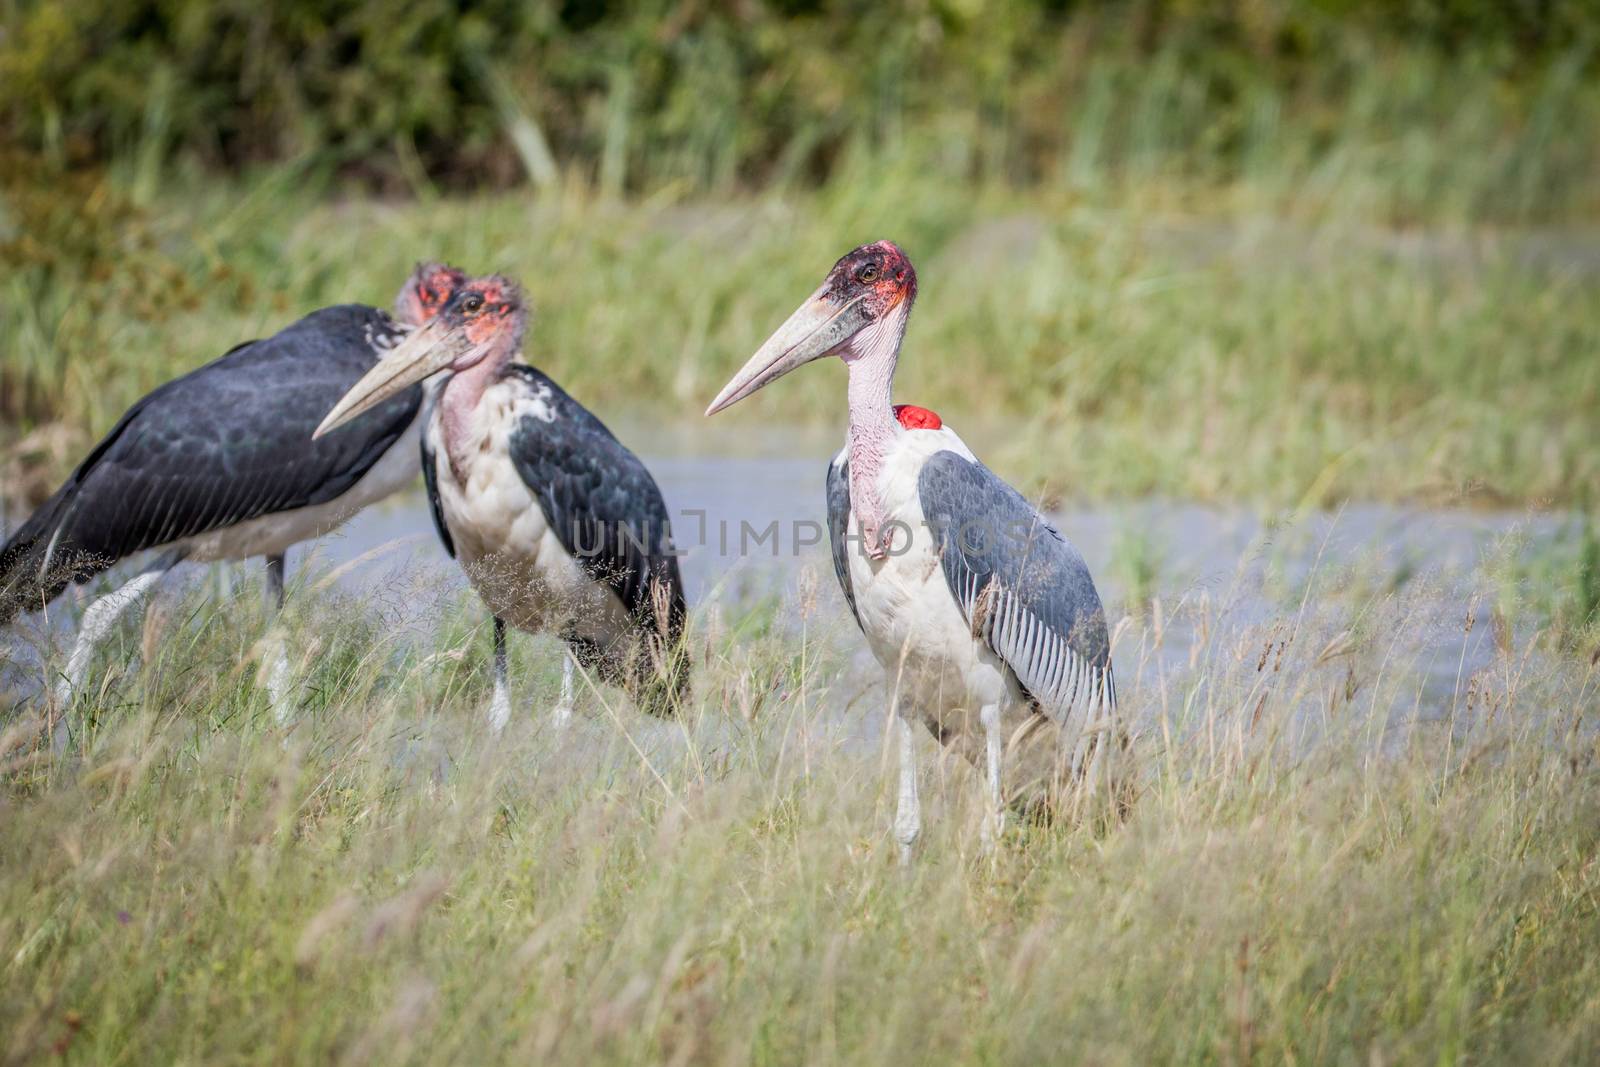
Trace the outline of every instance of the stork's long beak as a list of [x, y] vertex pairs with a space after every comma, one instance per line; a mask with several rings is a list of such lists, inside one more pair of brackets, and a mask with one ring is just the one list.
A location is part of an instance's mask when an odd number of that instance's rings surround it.
[[823, 296], [825, 285], [812, 294], [764, 344], [718, 395], [705, 412], [707, 416], [713, 415], [755, 392], [772, 381], [808, 362], [829, 354], [872, 321], [860, 295], [839, 308]]
[[314, 432], [313, 439], [319, 438], [341, 425], [350, 421], [412, 385], [447, 367], [472, 346], [462, 331], [449, 329], [440, 317], [415, 329], [406, 339], [378, 361], [337, 403]]

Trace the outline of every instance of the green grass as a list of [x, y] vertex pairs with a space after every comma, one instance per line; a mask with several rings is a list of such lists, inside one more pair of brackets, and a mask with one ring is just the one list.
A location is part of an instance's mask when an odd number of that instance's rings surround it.
[[3, 0], [7, 34], [0, 42], [0, 139], [34, 170], [109, 165], [142, 197], [154, 193], [172, 163], [222, 174], [253, 164], [309, 159], [366, 189], [427, 195], [436, 189], [552, 185], [567, 174], [611, 193], [653, 193], [667, 187], [722, 196], [739, 187], [806, 187], [847, 176], [867, 158], [914, 154], [921, 172], [948, 180], [1086, 186], [1175, 177], [1241, 183], [1277, 197], [1355, 200], [1388, 220], [1459, 218], [1552, 223], [1595, 211], [1598, 17], [1584, 0], [1508, 5], [1490, 0], [1281, 0], [1266, 7], [1198, 6], [1187, 0], [988, 3], [893, 0], [864, 7], [801, 1], [738, 7], [655, 2], [615, 7], [465, 4], [457, 0], [412, 0], [399, 17], [385, 0], [304, 0], [293, 10], [246, 11], [199, 0], [80, 0], [69, 7], [43, 0]]
[[[928, 835], [912, 869], [898, 869], [888, 828], [893, 786], [879, 742], [882, 696], [839, 658], [857, 642], [833, 599], [700, 615], [695, 699], [681, 726], [649, 724], [611, 695], [585, 694], [572, 732], [553, 734], [541, 718], [557, 687], [555, 648], [523, 639], [512, 647], [520, 717], [499, 741], [485, 733], [487, 634], [477, 607], [449, 611], [420, 647], [301, 588], [289, 616], [307, 707], [292, 733], [274, 730], [254, 678], [266, 641], [254, 589], [236, 603], [181, 597], [109, 647], [77, 715], [79, 740], [60, 758], [32, 746], [37, 722], [21, 711], [0, 740], [0, 1001], [6, 1062], [32, 1062], [56, 1050], [69, 1062], [1098, 1062], [1587, 1062], [1600, 1048], [1600, 771], [1592, 715], [1599, 676], [1587, 658], [1548, 657], [1519, 638], [1455, 685], [1424, 685], [1441, 668], [1417, 637], [1461, 632], [1468, 605], [1432, 579], [1366, 592], [1331, 571], [1249, 626], [1216, 610], [1229, 596], [1175, 599], [1117, 627], [1124, 708], [1139, 726], [1128, 766], [1138, 794], [1126, 819], [1015, 829], [993, 861], [980, 853], [976, 777], [922, 738]], [[1175, 623], [1206, 633], [1184, 669], [1144, 670]], [[798, 608], [803, 631], [772, 625]]]
[[[449, 0], [415, 3], [400, 20], [383, 3], [307, 3], [297, 17], [242, 17], [226, 5], [1, 2], [17, 29], [0, 41], [0, 80], [16, 85], [0, 112], [0, 495], [39, 499], [133, 400], [174, 375], [331, 301], [387, 302], [414, 260], [437, 256], [522, 277], [540, 305], [528, 353], [606, 417], [692, 423], [723, 381], [847, 248], [887, 235], [908, 248], [923, 279], [899, 392], [948, 415], [1006, 475], [1050, 497], [1170, 496], [1315, 506], [1353, 497], [1503, 504], [1582, 504], [1600, 493], [1592, 414], [1600, 405], [1600, 264], [1593, 237], [1600, 215], [1600, 111], [1592, 4], [1293, 2], [1214, 11], [1176, 0], [1107, 4], [655, 5], [600, 11], [569, 5], [464, 13]], [[840, 375], [816, 367], [724, 417], [736, 425], [801, 420], [839, 427]]]
[[[1586, 515], [1600, 496], [1600, 311], [1595, 66], [1583, 8], [1252, 4], [1226, 16], [1179, 4], [1055, 7], [686, 5], [574, 26], [537, 4], [487, 24], [432, 3], [399, 20], [374, 3], [245, 24], [224, 7], [69, 7], [23, 2], [0, 63], [17, 87], [0, 119], [0, 499], [8, 521], [55, 485], [129, 404], [164, 381], [329, 302], [387, 303], [415, 260], [437, 257], [521, 277], [538, 306], [527, 354], [649, 453], [690, 426], [723, 382], [852, 245], [889, 236], [910, 251], [922, 284], [898, 378], [899, 398], [939, 409], [1002, 474], [1047, 500], [1169, 497], [1304, 509], [1355, 497], [1574, 510], [1548, 539], [1506, 536], [1465, 590], [1417, 560], [1297, 574], [1293, 522], [1254, 545], [1267, 617], [1231, 611], [1235, 590], [1167, 571], [1186, 551], [1126, 521], [1100, 574], [1126, 598], [1111, 610], [1135, 798], [1126, 816], [1014, 828], [992, 859], [981, 852], [976, 776], [920, 733], [928, 833], [909, 871], [895, 864], [883, 704], [826, 574], [804, 577], [798, 602], [696, 608], [696, 693], [680, 724], [647, 723], [613, 693], [586, 692], [570, 733], [546, 728], [559, 660], [548, 640], [512, 644], [518, 717], [503, 738], [487, 735], [488, 637], [480, 609], [390, 580], [359, 610], [312, 583], [294, 591], [284, 632], [267, 629], [256, 591], [165, 598], [108, 644], [72, 714], [72, 745], [52, 754], [45, 705], [0, 700], [0, 1062], [1325, 1063], [1594, 1062], [1600, 1052], [1600, 752], [1593, 720], [1600, 677], [1600, 541]], [[818, 365], [716, 420], [716, 448], [742, 447], [773, 423], [842, 431], [842, 372]], [[281, 732], [265, 707], [261, 663], [286, 638], [301, 685], [301, 719]], [[0, 641], [0, 668], [31, 640], [58, 667], [61, 651], [21, 625]]]
[[[1173, 496], [1319, 505], [1345, 497], [1562, 504], [1600, 494], [1600, 458], [1591, 417], [1600, 405], [1600, 300], [1595, 263], [1576, 236], [1468, 228], [1396, 232], [1339, 211], [1227, 199], [1157, 182], [1091, 192], [989, 189], [932, 180], [885, 164], [818, 193], [623, 203], [595, 199], [579, 184], [552, 195], [483, 196], [414, 202], [327, 201], [298, 192], [291, 171], [239, 186], [204, 182], [147, 208], [119, 205], [112, 185], [77, 191], [96, 206], [83, 217], [30, 201], [30, 229], [41, 235], [0, 302], [0, 367], [15, 451], [43, 489], [138, 396], [173, 376], [321, 305], [353, 299], [386, 305], [413, 261], [433, 256], [522, 278], [538, 306], [527, 354], [607, 418], [693, 423], [722, 383], [851, 246], [886, 236], [902, 242], [919, 268], [921, 290], [898, 380], [898, 395], [942, 411], [1008, 476], [1052, 497]], [[842, 427], [842, 374], [829, 365], [809, 368], [723, 418], [747, 425], [799, 421]]]

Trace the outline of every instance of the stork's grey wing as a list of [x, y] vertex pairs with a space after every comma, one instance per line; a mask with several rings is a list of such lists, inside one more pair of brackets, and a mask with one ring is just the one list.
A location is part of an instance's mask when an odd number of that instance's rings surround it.
[[433, 408], [438, 399], [438, 390], [431, 390], [425, 394], [421, 416], [422, 428], [419, 438], [422, 471], [431, 515], [442, 544], [448, 556], [454, 558], [455, 554], [453, 542], [445, 518], [439, 493], [436, 464], [436, 456], [428, 431], [431, 421]]
[[826, 479], [827, 513], [832, 560], [837, 578], [852, 615], [860, 627], [860, 618], [857, 611], [849, 568], [847, 536], [850, 510], [848, 455], [846, 451], [836, 463], [830, 464]]
[[274, 513], [327, 502], [349, 490], [406, 430], [420, 405], [420, 387], [405, 391], [321, 440], [310, 439], [321, 418], [399, 336], [399, 328], [382, 311], [354, 305], [321, 309], [267, 339], [240, 346], [216, 360], [153, 391], [130, 409], [51, 499], [17, 532], [0, 555], [0, 586], [34, 603], [53, 597], [71, 577], [81, 578], [133, 553]]
[[[532, 367], [515, 363], [507, 369], [551, 417], [523, 416], [510, 438], [510, 454], [516, 469], [541, 505], [550, 526], [562, 544], [592, 578], [610, 587], [641, 626], [676, 643], [682, 634], [688, 610], [676, 555], [672, 552], [669, 514], [660, 489], [642, 462], [613, 436], [605, 425], [546, 376]], [[664, 604], [665, 617], [657, 610]]]
[[931, 536], [937, 537], [943, 572], [958, 606], [973, 630], [1014, 672], [1019, 682], [1044, 712], [1063, 720], [1076, 709], [1099, 709], [1114, 704], [1114, 687], [1105, 614], [1086, 564], [1074, 548], [1015, 490], [982, 465], [948, 450], [930, 457], [919, 476], [919, 496]]

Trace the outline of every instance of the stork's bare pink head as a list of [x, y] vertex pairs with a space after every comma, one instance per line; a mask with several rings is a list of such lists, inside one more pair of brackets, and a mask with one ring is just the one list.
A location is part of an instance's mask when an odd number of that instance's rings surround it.
[[706, 411], [707, 416], [723, 410], [797, 367], [827, 355], [838, 354], [847, 361], [875, 357], [892, 360], [917, 290], [916, 273], [906, 254], [891, 241], [885, 240], [859, 247], [839, 259], [816, 291], [787, 319], [725, 387]]
[[345, 395], [323, 421], [313, 437], [319, 437], [414, 384], [441, 371], [462, 372], [490, 358], [501, 363], [510, 360], [520, 348], [528, 316], [528, 305], [520, 287], [511, 279], [496, 275], [468, 279], [451, 290], [441, 309], [380, 360]]
[[398, 320], [412, 326], [418, 326], [430, 320], [445, 304], [454, 291], [468, 280], [466, 273], [458, 268], [440, 262], [426, 262], [417, 265], [397, 296], [395, 302], [395, 315]]
[[448, 366], [455, 371], [465, 370], [492, 353], [511, 354], [520, 347], [528, 315], [527, 302], [520, 285], [505, 276], [494, 275], [472, 279], [456, 289], [439, 313], [430, 332], [438, 338], [437, 343], [449, 357]]
[[903, 301], [914, 300], [917, 292], [917, 277], [909, 258], [893, 241], [882, 240], [855, 249], [838, 260], [826, 278], [821, 291], [824, 297], [841, 307], [857, 297], [864, 298], [868, 309], [875, 319], [880, 318]]

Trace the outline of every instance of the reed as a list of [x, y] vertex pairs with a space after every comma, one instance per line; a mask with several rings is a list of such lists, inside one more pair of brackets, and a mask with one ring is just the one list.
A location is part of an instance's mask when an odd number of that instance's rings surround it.
[[[559, 675], [553, 643], [517, 642], [513, 678], [523, 712], [499, 739], [483, 730], [488, 633], [472, 605], [403, 589], [343, 602], [313, 580], [295, 589], [287, 622], [305, 692], [304, 717], [288, 735], [275, 731], [254, 674], [265, 636], [256, 590], [183, 596], [107, 655], [68, 752], [51, 757], [31, 716], [13, 717], [0, 744], [0, 934], [7, 1061], [168, 1060], [426, 1062], [1033, 1062], [1064, 1057], [1099, 1061], [1584, 1061], [1600, 1049], [1596, 754], [1590, 711], [1599, 677], [1589, 659], [1550, 653], [1521, 625], [1503, 643], [1477, 608], [1488, 572], [1461, 583], [1431, 571], [1383, 592], [1330, 561], [1258, 617], [1235, 607], [1260, 578], [1186, 591], [1163, 572], [1149, 610], [1114, 627], [1137, 797], [1124, 821], [1017, 828], [993, 860], [980, 852], [978, 783], [958, 759], [927, 763], [928, 840], [909, 873], [895, 865], [878, 682], [850, 665], [857, 641], [838, 598], [813, 574], [800, 600], [703, 607], [697, 615], [696, 699], [681, 723], [647, 721], [611, 694], [587, 692], [570, 732], [546, 726]], [[430, 624], [421, 641], [397, 633], [385, 597]]]

